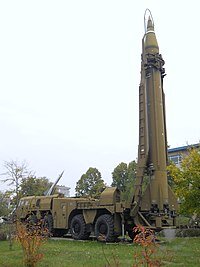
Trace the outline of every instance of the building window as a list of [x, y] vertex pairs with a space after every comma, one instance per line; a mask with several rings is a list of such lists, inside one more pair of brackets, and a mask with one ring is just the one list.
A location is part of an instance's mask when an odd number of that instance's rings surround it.
[[182, 160], [182, 156], [179, 154], [175, 155], [169, 156], [169, 160], [171, 161], [176, 165], [180, 165], [180, 164]]

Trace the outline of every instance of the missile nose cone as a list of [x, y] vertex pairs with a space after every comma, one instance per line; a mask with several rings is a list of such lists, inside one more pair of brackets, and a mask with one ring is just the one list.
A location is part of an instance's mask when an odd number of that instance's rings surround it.
[[159, 53], [159, 49], [156, 37], [154, 30], [154, 24], [153, 19], [151, 13], [150, 14], [146, 25], [145, 36], [145, 41], [144, 45], [145, 47], [145, 51], [148, 53]]
[[150, 16], [149, 16], [147, 24], [147, 32], [150, 31], [154, 31], [154, 26]]

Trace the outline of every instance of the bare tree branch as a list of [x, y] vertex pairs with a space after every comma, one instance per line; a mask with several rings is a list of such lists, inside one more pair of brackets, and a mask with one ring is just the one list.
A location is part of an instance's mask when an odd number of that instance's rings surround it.
[[27, 163], [25, 161], [21, 162], [21, 163], [13, 160], [9, 161], [5, 161], [4, 163], [4, 167], [6, 171], [7, 172], [0, 174], [6, 178], [2, 179], [1, 178], [1, 182], [8, 183], [8, 186], [14, 186], [13, 193], [16, 194], [16, 204], [18, 204], [19, 198], [19, 192], [21, 180], [28, 177], [33, 174], [32, 171], [30, 171], [29, 172]]

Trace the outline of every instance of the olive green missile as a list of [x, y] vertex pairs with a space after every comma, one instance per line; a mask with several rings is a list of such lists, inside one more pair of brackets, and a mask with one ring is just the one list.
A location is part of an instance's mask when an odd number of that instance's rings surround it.
[[[174, 194], [168, 185], [167, 170], [167, 139], [166, 130], [165, 107], [165, 96], [163, 90], [163, 79], [165, 75], [165, 70], [163, 67], [165, 63], [160, 53], [158, 44], [154, 29], [154, 22], [150, 11], [146, 9], [145, 16], [149, 13], [147, 24], [145, 19], [145, 33], [142, 42], [141, 69], [141, 80], [139, 88], [139, 135], [138, 158], [138, 163], [137, 174], [133, 199], [133, 203], [132, 216], [135, 216], [136, 223], [142, 220], [143, 225], [145, 223], [150, 226], [161, 227], [175, 224], [175, 219], [178, 206], [176, 198]], [[145, 176], [148, 180], [148, 185], [145, 191], [142, 192], [144, 188], [143, 184]], [[172, 219], [169, 223], [164, 218]]]

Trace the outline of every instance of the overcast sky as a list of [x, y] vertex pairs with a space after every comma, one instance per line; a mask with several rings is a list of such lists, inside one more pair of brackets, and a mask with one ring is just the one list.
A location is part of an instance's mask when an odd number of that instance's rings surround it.
[[166, 102], [168, 144], [172, 147], [180, 146], [199, 142], [200, 136], [200, 88], [199, 81], [200, 71], [199, 64], [200, 60], [199, 45], [199, 11], [200, 5], [198, 0], [184, 1], [179, 0], [173, 1], [118, 0], [24, 1], [0, 1], [0, 86], [1, 90], [0, 101], [0, 172], [4, 171], [2, 162], [13, 160], [26, 161], [31, 169], [35, 171], [37, 176], [47, 176], [52, 182], [63, 169], [65, 173], [60, 183], [70, 187], [73, 195], [76, 183], [80, 177], [90, 167], [98, 168], [107, 184], [111, 183], [111, 172], [122, 161], [127, 163], [137, 158], [138, 134], [138, 87], [140, 80], [140, 68], [141, 42], [144, 32], [143, 16], [146, 8], [151, 10], [154, 20], [156, 34], [162, 56], [166, 62], [165, 66], [167, 75], [164, 80], [164, 86]]

